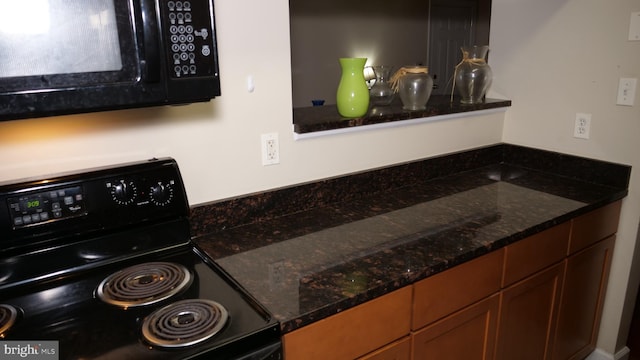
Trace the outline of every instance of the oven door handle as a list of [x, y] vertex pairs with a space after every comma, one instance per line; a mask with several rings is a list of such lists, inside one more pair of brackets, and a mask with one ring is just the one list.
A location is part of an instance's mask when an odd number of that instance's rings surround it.
[[142, 61], [144, 65], [144, 82], [155, 83], [160, 81], [160, 41], [159, 37], [161, 29], [160, 29], [158, 21], [158, 15], [154, 0], [140, 0], [140, 7], [142, 18], [142, 26], [144, 53]]

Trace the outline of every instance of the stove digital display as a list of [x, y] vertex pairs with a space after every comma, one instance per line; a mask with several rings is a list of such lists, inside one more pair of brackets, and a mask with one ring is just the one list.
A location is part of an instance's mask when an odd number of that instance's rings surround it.
[[13, 227], [16, 229], [28, 226], [82, 215], [86, 215], [83, 192], [80, 186], [66, 188], [54, 189], [7, 199], [11, 216], [13, 220]]
[[34, 199], [32, 200], [27, 200], [27, 208], [31, 209], [32, 208], [39, 208], [41, 204], [41, 203], [40, 199]]

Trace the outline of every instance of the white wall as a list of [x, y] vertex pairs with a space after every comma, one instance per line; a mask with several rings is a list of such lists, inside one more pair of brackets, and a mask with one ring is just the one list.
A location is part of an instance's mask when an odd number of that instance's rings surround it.
[[[288, 0], [236, 0], [216, 2], [223, 96], [210, 103], [182, 107], [124, 111], [0, 123], [0, 181], [35, 175], [157, 156], [173, 156], [178, 160], [186, 182], [191, 204], [198, 204], [244, 194], [498, 142], [502, 140], [640, 166], [636, 136], [640, 135], [640, 98], [634, 108], [614, 106], [618, 76], [640, 76], [640, 43], [625, 41], [630, 11], [640, 11], [639, 0], [494, 0], [490, 62], [495, 71], [494, 92], [512, 99], [514, 104], [505, 117], [500, 114], [298, 141], [292, 138], [288, 6]], [[625, 200], [618, 244], [615, 254], [599, 345], [608, 352], [614, 352], [636, 231], [640, 214], [639, 200], [640, 180], [634, 171], [629, 199]], [[281, 164], [263, 168], [260, 162], [259, 134], [273, 131], [280, 133]], [[571, 138], [575, 112], [593, 113], [592, 136], [588, 141]], [[255, 76], [255, 93], [246, 92], [247, 75]]]
[[[512, 99], [513, 105], [506, 115], [503, 137], [504, 141], [633, 165], [629, 197], [624, 201], [622, 216], [613, 262], [598, 345], [605, 353], [614, 354], [623, 348], [626, 337], [626, 329], [619, 331], [640, 214], [640, 177], [637, 172], [640, 167], [640, 97], [636, 95], [634, 107], [615, 106], [618, 78], [623, 77], [640, 77], [640, 41], [627, 41], [631, 12], [640, 11], [640, 0], [537, 0], [493, 0], [490, 62], [495, 74], [492, 91]], [[588, 141], [573, 138], [574, 117], [579, 113], [592, 113], [591, 136]], [[632, 294], [637, 289], [637, 281], [629, 287]]]

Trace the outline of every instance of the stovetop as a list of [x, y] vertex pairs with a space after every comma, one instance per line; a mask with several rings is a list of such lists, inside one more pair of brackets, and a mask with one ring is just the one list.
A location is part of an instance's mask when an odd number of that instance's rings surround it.
[[[78, 274], [68, 274], [42, 283], [25, 285], [0, 296], [0, 303], [11, 305], [18, 309], [18, 317], [14, 325], [6, 332], [4, 340], [59, 340], [60, 359], [183, 359], [205, 353], [216, 358], [225, 359], [235, 358], [247, 350], [278, 341], [279, 333], [276, 322], [212, 264], [205, 262], [195, 247], [185, 246], [165, 252], [146, 255], [84, 271]], [[165, 348], [153, 345], [142, 337], [142, 326], [145, 319], [158, 309], [187, 299], [209, 299], [221, 304], [228, 313], [228, 320], [219, 333], [204, 342], [182, 348]], [[129, 266], [159, 261], [183, 265], [190, 271], [194, 281], [184, 290], [160, 302], [145, 306], [124, 308], [104, 302], [95, 295], [101, 282], [110, 275]]]
[[190, 241], [186, 192], [174, 159], [154, 159], [149, 161], [0, 185], [0, 341], [39, 346], [50, 341], [57, 345], [58, 359], [279, 359], [280, 339], [279, 325], [264, 308]]

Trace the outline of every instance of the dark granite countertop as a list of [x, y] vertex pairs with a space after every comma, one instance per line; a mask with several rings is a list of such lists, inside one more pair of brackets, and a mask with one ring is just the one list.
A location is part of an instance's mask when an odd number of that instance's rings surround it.
[[281, 323], [283, 332], [290, 331], [364, 302], [509, 244], [626, 196], [631, 167], [506, 144], [497, 145], [277, 190], [199, 206], [192, 209], [192, 227], [196, 244], [201, 248], [272, 313]]
[[294, 132], [300, 134], [378, 124], [387, 123], [420, 118], [424, 118], [493, 109], [511, 107], [511, 100], [486, 99], [483, 103], [468, 105], [462, 104], [456, 97], [452, 103], [450, 96], [442, 95], [433, 95], [429, 100], [425, 110], [411, 111], [403, 110], [401, 102], [397, 97], [391, 105], [385, 106], [371, 107], [365, 116], [356, 118], [344, 118], [339, 115], [336, 105], [330, 105], [311, 107], [293, 108]]

